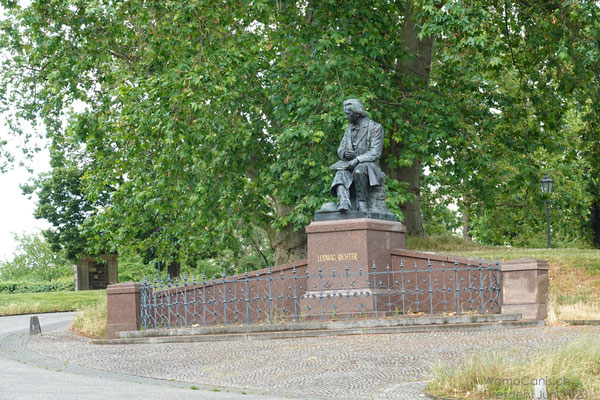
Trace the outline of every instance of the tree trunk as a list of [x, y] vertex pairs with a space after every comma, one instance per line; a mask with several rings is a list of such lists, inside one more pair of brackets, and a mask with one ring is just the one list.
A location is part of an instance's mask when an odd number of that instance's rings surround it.
[[[411, 57], [407, 59], [399, 61], [399, 70], [413, 80], [413, 85], [410, 89], [415, 91], [428, 86], [431, 65], [433, 42], [433, 37], [426, 37], [420, 40], [415, 26], [414, 11], [411, 3], [409, 2], [406, 9], [402, 33], [402, 37], [407, 50]], [[420, 205], [420, 188], [421, 160], [416, 158], [410, 167], [402, 167], [389, 171], [390, 177], [407, 184], [408, 192], [414, 196], [414, 201], [403, 204], [401, 208], [408, 234], [422, 236], [426, 234], [423, 226]], [[388, 151], [394, 157], [400, 156], [403, 145], [391, 143]]]
[[591, 215], [591, 221], [593, 233], [593, 244], [596, 248], [600, 248], [600, 199], [596, 198], [592, 204]]
[[[391, 178], [407, 184], [407, 191], [414, 197], [414, 201], [408, 201], [400, 205], [400, 208], [404, 217], [404, 224], [409, 235], [424, 236], [426, 235], [422, 222], [420, 207], [420, 184], [421, 164], [421, 160], [415, 160], [411, 166], [392, 169], [388, 169], [384, 162], [382, 166], [385, 172]], [[398, 143], [390, 142], [390, 146], [384, 151], [384, 158], [388, 155], [397, 157], [402, 151], [403, 145]]]
[[170, 278], [173, 279], [178, 278], [180, 274], [180, 271], [181, 267], [179, 262], [171, 262], [168, 266], [168, 276], [172, 277]]
[[[275, 231], [269, 231], [269, 238], [271, 242], [274, 253], [274, 261], [275, 265], [285, 264], [307, 258], [307, 238], [306, 233], [302, 230], [294, 231], [293, 226], [290, 224], [279, 230]], [[278, 204], [277, 209], [278, 216], [288, 215], [293, 208]]]
[[462, 198], [463, 202], [463, 207], [462, 218], [463, 222], [462, 229], [462, 235], [463, 239], [469, 240], [473, 240], [470, 234], [470, 220], [469, 209], [467, 205], [467, 196], [463, 194]]

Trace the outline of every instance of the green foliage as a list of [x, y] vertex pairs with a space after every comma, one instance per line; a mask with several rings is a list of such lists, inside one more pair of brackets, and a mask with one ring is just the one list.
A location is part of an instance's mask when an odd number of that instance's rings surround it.
[[0, 293], [8, 294], [13, 293], [36, 293], [49, 292], [72, 291], [74, 290], [74, 281], [73, 276], [57, 279], [50, 282], [14, 280], [4, 280], [0, 281]]
[[459, 214], [454, 206], [454, 198], [448, 195], [444, 195], [441, 191], [436, 190], [435, 186], [435, 181], [431, 181], [432, 176], [428, 175], [423, 181], [421, 196], [421, 201], [423, 216], [423, 221], [425, 229], [428, 235], [435, 236], [449, 236], [457, 234], [462, 224]]
[[[537, 246], [545, 228], [544, 198], [539, 190], [539, 181], [546, 171], [555, 181], [556, 192], [552, 196], [552, 232], [563, 243], [575, 241], [591, 242], [592, 211], [598, 191], [598, 165], [597, 160], [598, 126], [597, 113], [588, 107], [598, 97], [599, 46], [586, 35], [600, 33], [600, 18], [598, 6], [588, 2], [557, 1], [550, 4], [536, 2], [509, 2], [500, 7], [484, 2], [475, 5], [457, 1], [440, 8], [437, 1], [423, 1], [421, 11], [421, 35], [432, 34], [438, 38], [431, 76], [433, 86], [452, 101], [450, 119], [441, 112], [441, 126], [455, 126], [447, 141], [440, 141], [437, 151], [430, 151], [429, 175], [427, 179], [436, 192], [435, 200], [424, 213], [442, 221], [447, 211], [436, 206], [449, 198], [457, 205], [460, 213], [467, 216], [470, 234], [483, 243]], [[444, 224], [451, 231], [452, 221]]]
[[157, 274], [157, 269], [151, 264], [145, 264], [141, 256], [136, 254], [132, 255], [123, 254], [119, 256], [118, 262], [119, 276], [119, 282], [138, 281], [144, 277], [151, 278]]
[[[53, 220], [54, 228], [46, 234], [55, 249], [65, 248], [71, 258], [82, 251], [140, 254], [145, 265], [151, 260], [193, 266], [206, 259], [205, 268], [221, 268], [244, 255], [257, 227], [266, 233], [272, 246], [277, 232], [291, 226], [300, 231], [311, 219], [313, 213], [327, 198], [332, 175], [327, 166], [335, 160], [335, 150], [345, 126], [340, 105], [349, 96], [363, 99], [372, 117], [386, 129], [384, 168], [390, 177], [419, 161], [427, 174], [422, 200], [427, 229], [436, 234], [454, 232], [463, 219], [476, 240], [492, 244], [517, 243], [535, 245], [544, 223], [544, 199], [537, 186], [545, 170], [555, 179], [557, 191], [553, 196], [553, 233], [566, 242], [600, 237], [600, 154], [597, 104], [600, 71], [599, 12], [594, 2], [507, 2], [500, 7], [488, 2], [391, 1], [375, 0], [335, 2], [329, 1], [172, 1], [82, 2], [33, 0], [28, 5], [3, 0], [6, 10], [0, 33], [0, 46], [8, 56], [0, 72], [0, 108], [15, 110], [9, 121], [14, 132], [24, 134], [17, 121], [42, 119], [55, 150], [53, 172], [41, 178], [33, 190], [53, 194], [40, 204], [39, 216]], [[416, 55], [406, 31], [413, 16], [421, 39], [435, 37], [433, 62], [415, 72], [405, 67]], [[406, 186], [389, 178], [389, 208], [398, 214], [402, 204], [413, 200]]]
[[64, 146], [55, 141], [50, 150], [50, 162], [51, 170], [40, 175], [28, 185], [22, 187], [25, 194], [37, 193], [38, 199], [37, 205], [34, 217], [47, 220], [51, 224], [51, 228], [43, 232], [44, 237], [54, 252], [59, 253], [64, 253], [71, 262], [76, 263], [82, 255], [86, 253], [86, 239], [83, 234], [82, 230], [85, 220], [93, 211], [106, 204], [106, 198], [104, 197], [95, 202], [90, 202], [86, 197], [83, 189], [81, 180], [86, 172], [87, 168], [84, 152], [72, 145]]
[[72, 287], [73, 279], [73, 272], [72, 265], [66, 257], [64, 252], [55, 253], [39, 234], [25, 234], [13, 236], [18, 245], [12, 260], [5, 261], [0, 264], [0, 276], [3, 281], [15, 281], [38, 282], [49, 283], [58, 280], [70, 279]]

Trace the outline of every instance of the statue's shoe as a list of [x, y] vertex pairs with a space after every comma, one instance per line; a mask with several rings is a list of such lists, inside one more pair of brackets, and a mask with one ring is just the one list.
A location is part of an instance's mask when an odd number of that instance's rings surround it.
[[337, 212], [338, 210], [338, 206], [336, 203], [332, 202], [327, 202], [329, 203], [325, 203], [320, 209], [315, 212], [318, 213], [326, 213]]
[[342, 201], [337, 207], [337, 211], [350, 211], [351, 207], [351, 205], [349, 201]]

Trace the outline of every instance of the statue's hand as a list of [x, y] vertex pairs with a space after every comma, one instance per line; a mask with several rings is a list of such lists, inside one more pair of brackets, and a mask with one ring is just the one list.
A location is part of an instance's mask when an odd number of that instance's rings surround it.
[[347, 168], [351, 170], [355, 168], [359, 163], [359, 160], [357, 158], [353, 158], [348, 164]]
[[350, 150], [346, 150], [343, 155], [345, 160], [351, 160], [355, 158], [356, 156], [356, 152]]

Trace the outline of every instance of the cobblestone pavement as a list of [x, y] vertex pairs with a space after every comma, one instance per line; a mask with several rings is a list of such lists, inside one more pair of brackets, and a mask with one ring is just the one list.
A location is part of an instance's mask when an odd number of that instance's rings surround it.
[[[283, 398], [267, 396], [263, 392], [253, 393], [246, 390], [246, 394], [230, 389], [215, 391], [213, 387], [208, 387], [181, 382], [135, 376], [77, 365], [39, 354], [28, 347], [28, 343], [31, 339], [28, 333], [29, 316], [0, 317], [0, 369], [2, 373], [0, 381], [0, 400], [97, 400], [152, 399], [203, 400], [233, 400], [242, 397], [246, 400], [283, 400]], [[48, 334], [51, 330], [66, 326], [72, 321], [75, 313], [39, 314], [43, 335]]]
[[77, 336], [65, 329], [55, 331], [29, 341], [29, 347], [34, 351], [70, 363], [126, 374], [185, 382], [192, 384], [224, 387], [298, 398], [364, 398], [423, 399], [422, 392], [432, 365], [439, 361], [457, 363], [462, 355], [479, 350], [498, 350], [509, 349], [525, 356], [533, 351], [550, 348], [576, 340], [600, 334], [600, 326], [590, 327], [551, 327], [494, 329], [479, 331], [459, 331], [343, 336], [253, 341], [119, 345], [91, 345], [88, 340]]

